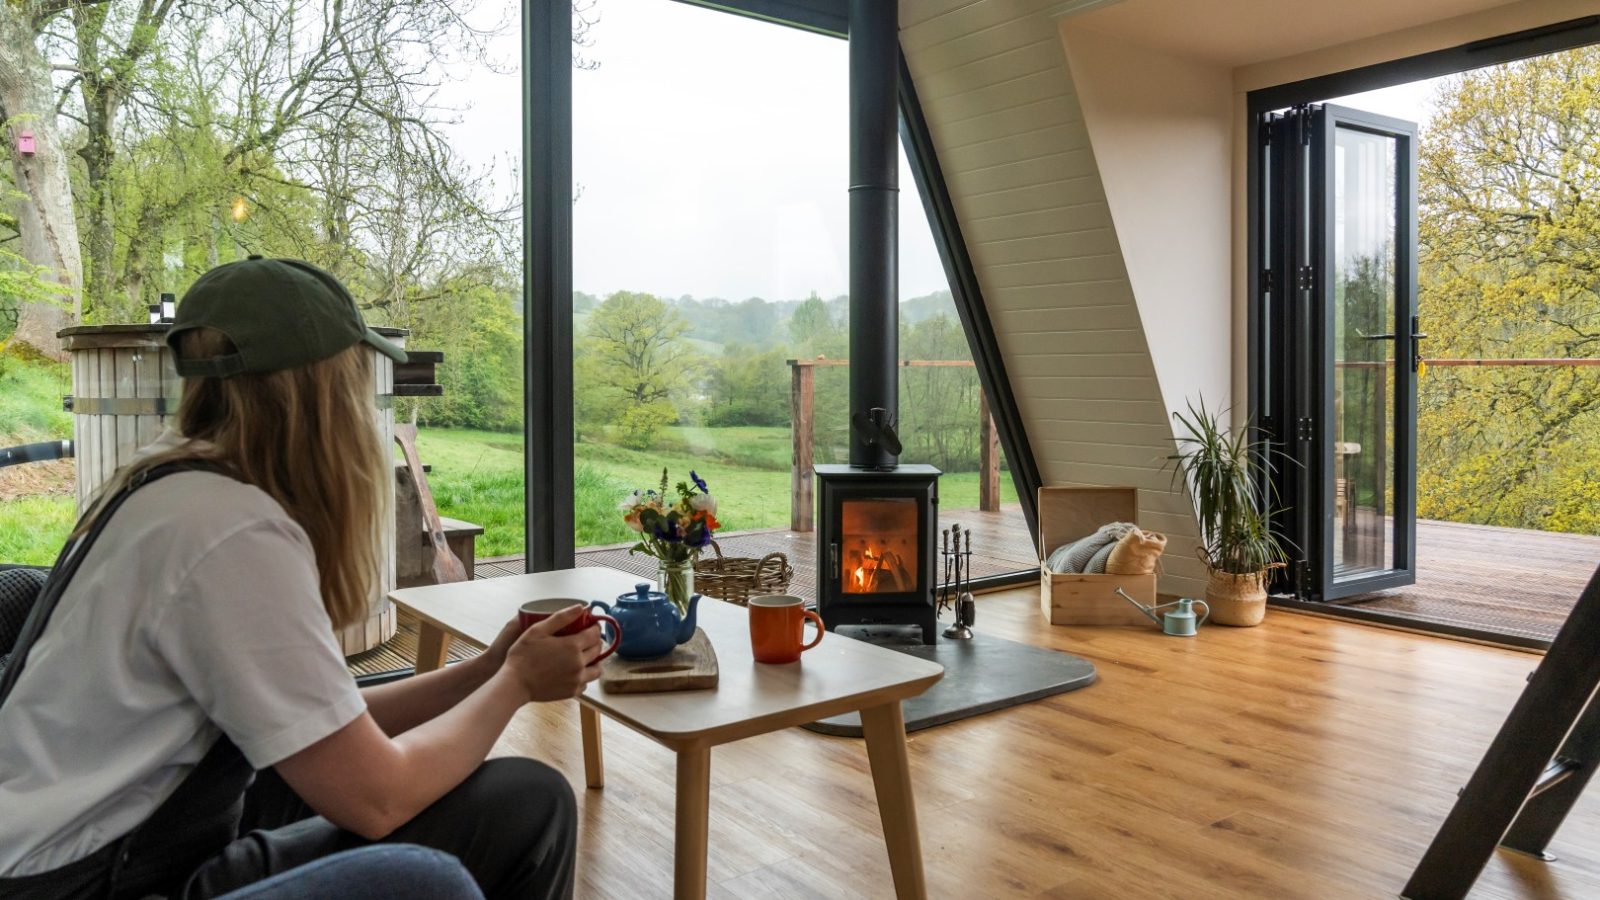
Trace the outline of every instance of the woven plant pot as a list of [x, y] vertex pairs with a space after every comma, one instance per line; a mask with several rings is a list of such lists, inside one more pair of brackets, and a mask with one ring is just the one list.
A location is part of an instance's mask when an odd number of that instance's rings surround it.
[[1204, 598], [1211, 611], [1211, 622], [1224, 625], [1249, 627], [1261, 624], [1265, 614], [1267, 596], [1264, 584], [1265, 572], [1240, 575], [1212, 570]]

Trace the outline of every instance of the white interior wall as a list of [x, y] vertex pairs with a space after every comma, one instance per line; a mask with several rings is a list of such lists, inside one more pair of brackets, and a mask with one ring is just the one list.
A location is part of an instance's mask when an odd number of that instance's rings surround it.
[[1175, 413], [1201, 398], [1214, 410], [1231, 406], [1231, 172], [1234, 136], [1231, 73], [1226, 67], [1196, 63], [1074, 24], [1071, 18], [1061, 20], [1060, 31], [1152, 359], [1167, 410]]

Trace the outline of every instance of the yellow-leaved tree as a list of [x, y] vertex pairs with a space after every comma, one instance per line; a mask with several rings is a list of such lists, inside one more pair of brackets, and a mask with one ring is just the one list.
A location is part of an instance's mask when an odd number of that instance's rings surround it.
[[[1422, 136], [1419, 163], [1419, 295], [1425, 356], [1469, 359], [1600, 358], [1600, 48], [1588, 47], [1463, 74], [1449, 80], [1438, 90], [1436, 115]], [[1600, 367], [1532, 366], [1528, 367], [1433, 367], [1420, 384], [1418, 515], [1424, 518], [1600, 534]]]

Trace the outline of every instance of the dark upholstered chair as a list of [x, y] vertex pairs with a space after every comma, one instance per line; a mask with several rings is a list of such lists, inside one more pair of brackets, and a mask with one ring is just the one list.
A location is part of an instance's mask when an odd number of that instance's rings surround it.
[[4, 671], [9, 663], [11, 653], [20, 635], [24, 623], [43, 587], [47, 574], [46, 570], [30, 567], [11, 567], [0, 570], [0, 672]]

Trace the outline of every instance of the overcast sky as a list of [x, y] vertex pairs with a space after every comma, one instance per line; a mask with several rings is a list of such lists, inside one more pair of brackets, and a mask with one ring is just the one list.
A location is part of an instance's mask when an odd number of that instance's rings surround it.
[[[574, 175], [579, 197], [575, 206], [574, 283], [577, 289], [601, 296], [616, 290], [640, 290], [666, 296], [801, 299], [814, 290], [826, 298], [847, 292], [848, 50], [844, 41], [665, 0], [598, 0], [591, 45], [579, 51], [598, 67], [574, 72]], [[466, 111], [450, 130], [456, 151], [472, 165], [500, 164], [520, 156], [520, 86], [514, 64], [507, 73], [473, 72], [443, 93], [443, 100]], [[947, 286], [920, 202], [902, 154], [900, 287], [903, 300]], [[497, 56], [515, 62], [518, 36], [508, 31], [496, 46]]]
[[[591, 45], [579, 51], [598, 67], [573, 74], [575, 207], [574, 282], [576, 289], [602, 296], [616, 290], [641, 290], [665, 296], [798, 299], [814, 290], [826, 298], [847, 292], [847, 48], [844, 41], [666, 0], [597, 0]], [[496, 165], [508, 190], [521, 152], [519, 38], [514, 20], [493, 48], [505, 72], [471, 71], [441, 93], [441, 100], [461, 110], [461, 121], [448, 128], [455, 150], [472, 166]], [[945, 289], [946, 284], [916, 190], [901, 153], [901, 299]], [[1340, 98], [1333, 102], [1425, 123], [1434, 81]], [[515, 13], [514, 0], [484, 0], [484, 20]]]

